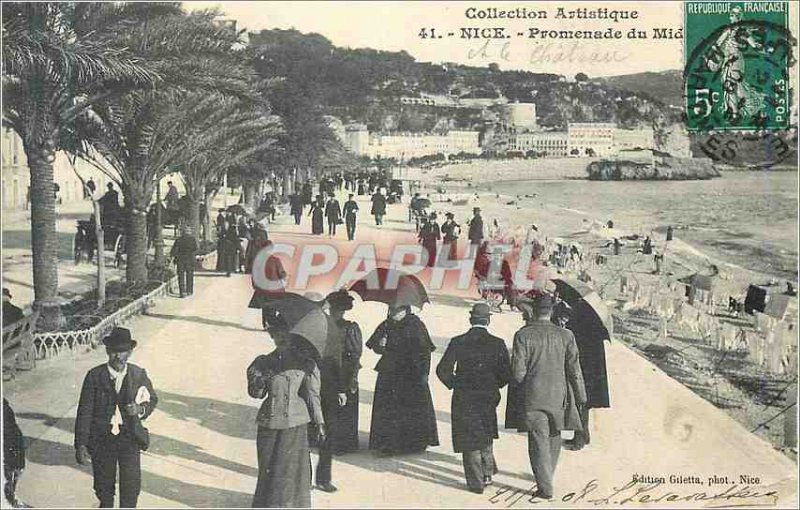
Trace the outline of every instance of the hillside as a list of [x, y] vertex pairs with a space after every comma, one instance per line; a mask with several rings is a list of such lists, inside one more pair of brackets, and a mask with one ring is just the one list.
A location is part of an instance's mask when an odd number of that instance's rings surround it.
[[[494, 64], [484, 67], [418, 62], [407, 53], [336, 47], [320, 34], [303, 34], [295, 30], [265, 30], [250, 34], [250, 44], [261, 75], [265, 77], [280, 77], [298, 87], [307, 101], [343, 121], [365, 123], [371, 131], [430, 131], [452, 129], [481, 129], [498, 121], [493, 108], [475, 104], [482, 98], [536, 103], [540, 126], [565, 129], [567, 122], [614, 122], [623, 127], [649, 126], [658, 129], [679, 120], [679, 115], [654, 95], [625, 89], [604, 79], [575, 81], [559, 75], [516, 71], [502, 71]], [[407, 99], [423, 96], [441, 98], [440, 105], [409, 105]], [[455, 101], [470, 105], [458, 107], [449, 104]]]
[[594, 80], [615, 88], [626, 90], [648, 97], [654, 98], [666, 105], [682, 108], [683, 104], [683, 78], [681, 70], [671, 70], [660, 72], [649, 72], [626, 75], [598, 78]]

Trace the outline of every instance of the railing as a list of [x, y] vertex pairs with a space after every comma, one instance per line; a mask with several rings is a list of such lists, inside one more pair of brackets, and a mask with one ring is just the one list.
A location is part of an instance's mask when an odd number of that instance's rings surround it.
[[[156, 299], [165, 296], [170, 288], [174, 288], [177, 277], [172, 278], [147, 294], [138, 298], [101, 320], [95, 325], [86, 329], [66, 331], [44, 332], [34, 334], [33, 347], [36, 359], [45, 359], [57, 356], [66, 351], [74, 352], [83, 347], [92, 348], [99, 344], [101, 339], [115, 327], [128, 321], [154, 305]], [[91, 314], [83, 317], [92, 318]]]

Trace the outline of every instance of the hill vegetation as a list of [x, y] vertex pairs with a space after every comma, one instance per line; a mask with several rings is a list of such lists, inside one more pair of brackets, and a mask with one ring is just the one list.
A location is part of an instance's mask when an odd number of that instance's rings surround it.
[[614, 122], [623, 127], [652, 127], [658, 130], [681, 119], [678, 112], [668, 106], [672, 96], [658, 97], [659, 90], [633, 86], [624, 80], [592, 79], [580, 72], [575, 79], [554, 74], [519, 71], [501, 71], [495, 63], [485, 67], [417, 62], [409, 53], [336, 47], [320, 34], [304, 34], [297, 31], [276, 29], [250, 34], [250, 42], [264, 75], [279, 77], [297, 85], [308, 103], [347, 122], [365, 123], [371, 131], [431, 131], [451, 129], [478, 129], [497, 121], [490, 108], [419, 105], [404, 104], [399, 99], [434, 95], [445, 100], [472, 98], [503, 98], [514, 101], [535, 103], [540, 125], [551, 128], [565, 128], [568, 122]]

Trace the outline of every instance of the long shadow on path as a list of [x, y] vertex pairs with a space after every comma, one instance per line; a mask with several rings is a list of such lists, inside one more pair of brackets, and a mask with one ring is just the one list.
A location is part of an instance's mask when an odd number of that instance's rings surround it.
[[189, 315], [161, 314], [150, 312], [146, 315], [149, 317], [171, 321], [176, 320], [198, 324], [201, 324], [220, 327], [230, 327], [246, 331], [263, 332], [263, 329], [257, 328], [247, 328], [238, 323], [213, 319], [205, 317]]
[[[182, 503], [192, 507], [248, 507], [253, 499], [251, 494], [193, 484], [149, 472], [142, 471], [142, 491]], [[258, 477], [257, 468], [225, 459], [206, 453], [195, 445], [152, 433], [151, 428], [151, 447], [145, 455], [152, 454], [163, 456], [174, 456], [252, 477]], [[91, 466], [79, 466], [75, 460], [74, 446], [45, 439], [32, 439], [26, 451], [27, 460], [32, 463], [49, 466], [65, 466], [81, 471], [91, 476]], [[60, 430], [70, 433], [74, 432], [75, 418], [57, 418], [43, 413], [18, 413], [17, 419], [38, 420], [49, 426], [54, 426]], [[87, 485], [86, 490], [91, 491], [91, 487]]]
[[199, 397], [192, 397], [173, 393], [162, 390], [158, 392], [159, 397], [158, 410], [167, 414], [180, 421], [192, 421], [208, 429], [227, 436], [255, 441], [256, 437], [256, 416], [258, 411], [255, 407]]

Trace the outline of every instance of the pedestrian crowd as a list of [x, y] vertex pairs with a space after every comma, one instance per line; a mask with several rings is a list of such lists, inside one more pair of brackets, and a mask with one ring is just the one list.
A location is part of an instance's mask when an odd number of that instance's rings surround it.
[[[355, 299], [343, 288], [312, 304], [325, 318], [327, 333], [322, 348], [295, 330], [293, 313], [263, 304], [265, 329], [276, 346], [272, 352], [256, 357], [245, 371], [248, 395], [262, 402], [256, 418], [258, 475], [252, 507], [310, 507], [312, 486], [329, 493], [338, 491], [333, 481], [333, 458], [359, 450], [359, 374], [364, 346], [379, 355], [368, 446], [380, 456], [421, 453], [440, 444], [429, 378], [432, 367], [441, 383], [451, 390], [452, 442], [455, 453], [461, 453], [467, 490], [481, 494], [499, 470], [492, 446], [499, 439], [497, 415], [501, 389], [509, 385], [505, 426], [528, 434], [528, 454], [537, 489], [534, 497], [548, 499], [554, 496], [553, 478], [561, 448], [561, 430], [574, 430], [578, 449], [588, 443], [588, 407], [608, 407], [604, 357], [596, 352], [582, 352], [587, 342], [580, 342], [568, 327], [570, 312], [549, 293], [519, 302], [525, 324], [514, 336], [510, 354], [504, 340], [490, 333], [492, 309], [481, 301], [469, 311], [469, 330], [451, 339], [437, 366], [432, 366], [432, 353], [437, 350], [423, 321], [408, 304], [391, 303], [385, 319], [365, 341], [359, 324], [345, 318]], [[150, 434], [144, 423], [158, 406], [158, 394], [145, 369], [129, 362], [137, 343], [129, 329], [116, 327], [102, 340], [109, 360], [87, 372], [79, 395], [74, 441], [76, 463], [92, 467], [95, 494], [102, 508], [114, 506], [117, 491], [120, 507], [135, 508], [142, 486], [140, 453], [150, 447]], [[5, 439], [6, 498], [15, 502], [13, 488], [24, 466], [24, 442], [17, 440], [13, 411], [4, 401]], [[311, 448], [319, 450], [318, 466], [311, 470]], [[304, 298], [285, 292], [284, 297]]]

